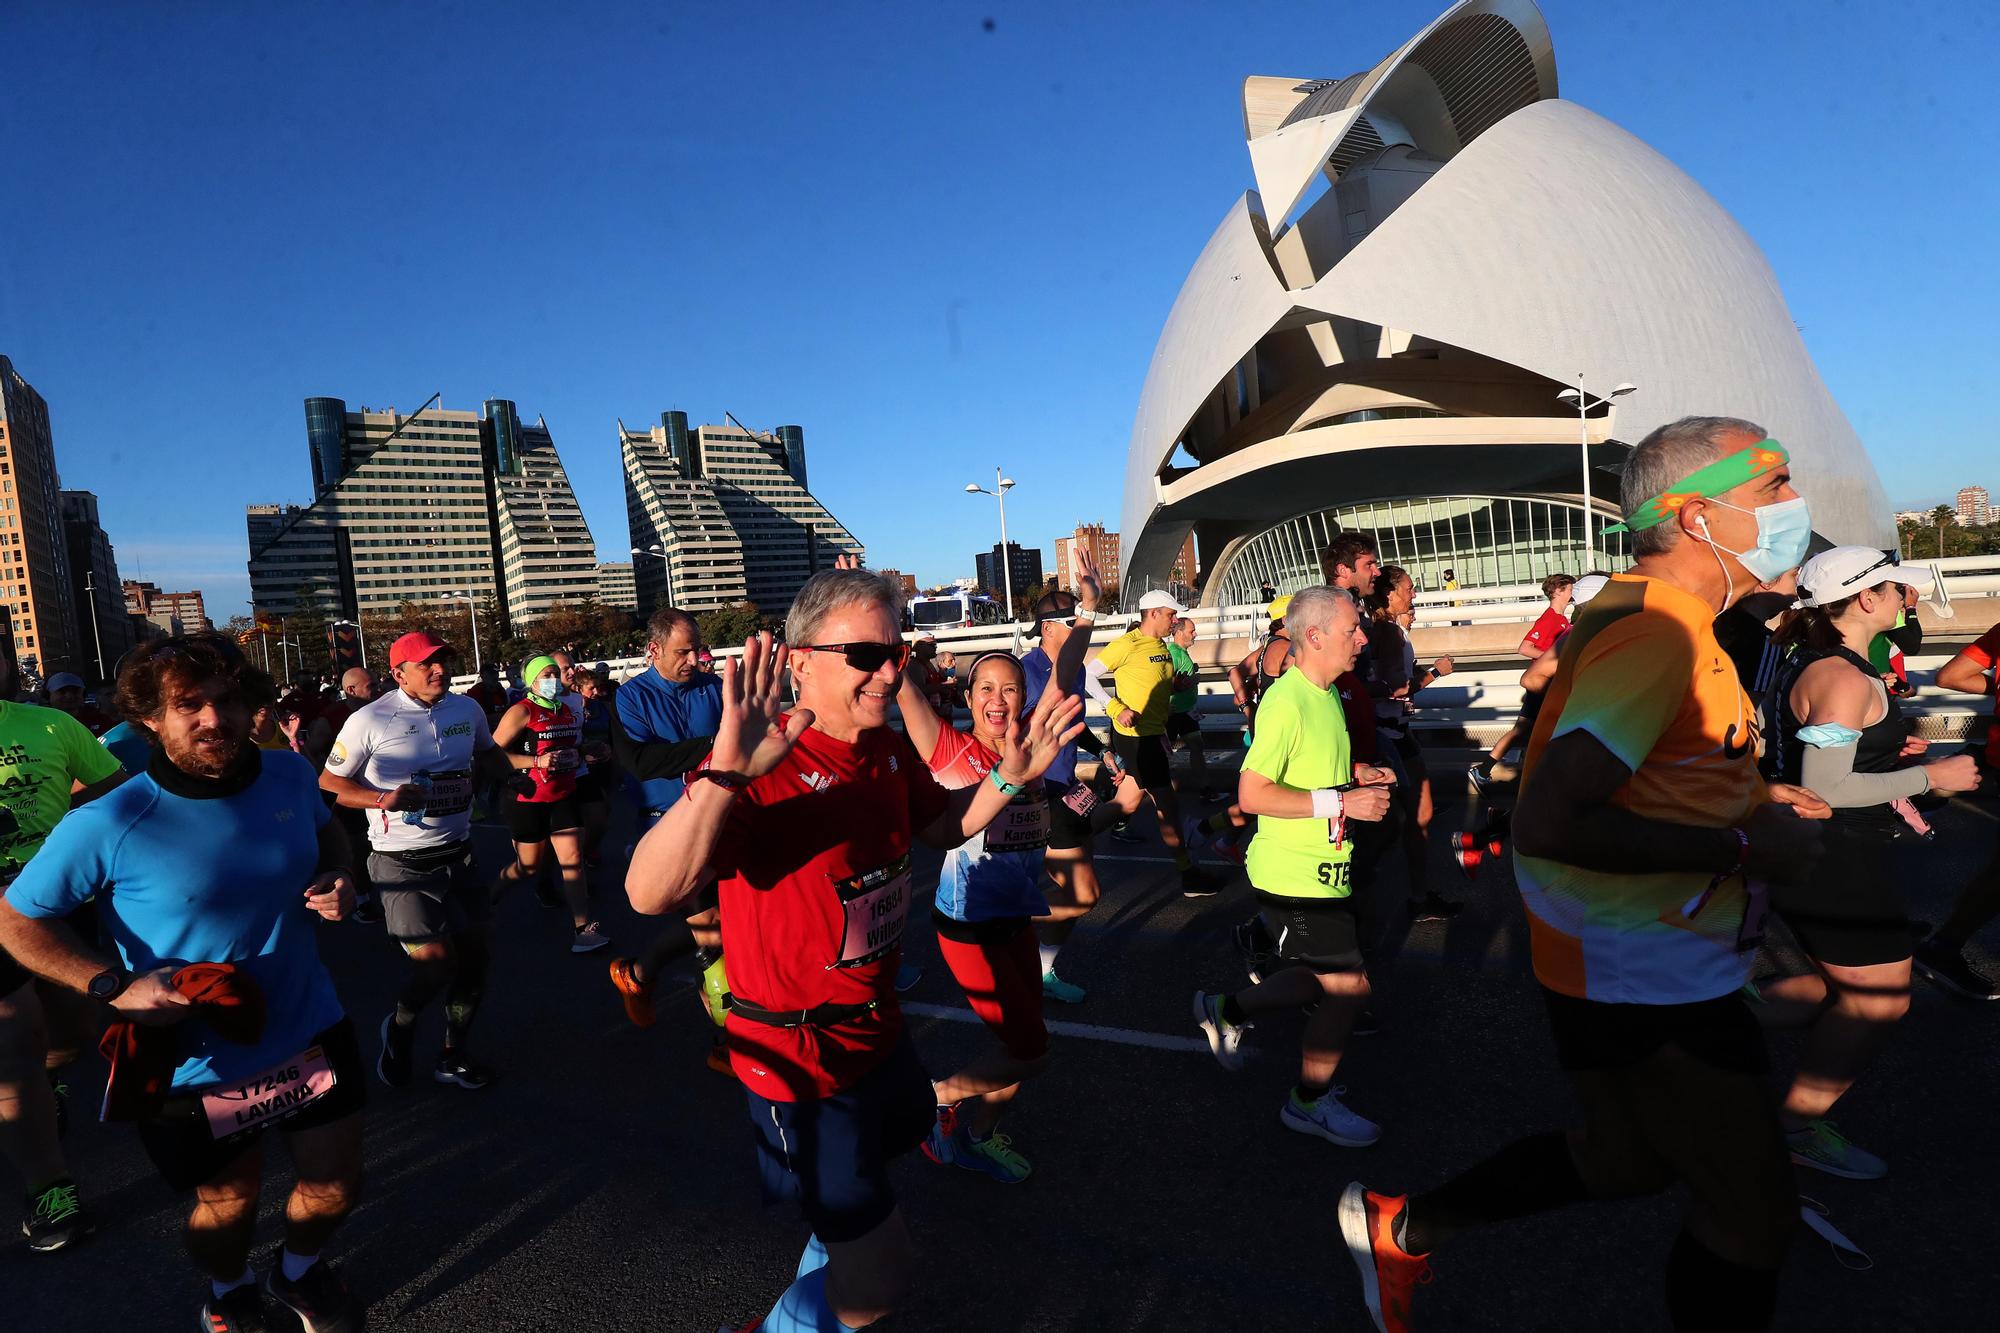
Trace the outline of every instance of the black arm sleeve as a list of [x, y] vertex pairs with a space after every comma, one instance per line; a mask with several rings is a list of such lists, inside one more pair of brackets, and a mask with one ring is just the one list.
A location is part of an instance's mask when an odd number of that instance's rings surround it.
[[1886, 633], [1886, 637], [1909, 658], [1920, 654], [1924, 633], [1923, 628], [1915, 614], [1911, 612], [1903, 626]]
[[1078, 748], [1094, 756], [1101, 757], [1105, 748], [1101, 740], [1090, 728], [1086, 727], [1078, 736], [1076, 743]]
[[616, 696], [614, 692], [611, 702], [612, 721], [611, 734], [614, 755], [619, 766], [639, 781], [665, 777], [679, 777], [692, 770], [712, 748], [713, 736], [697, 736], [674, 742], [657, 741], [637, 742], [629, 735], [617, 713]]

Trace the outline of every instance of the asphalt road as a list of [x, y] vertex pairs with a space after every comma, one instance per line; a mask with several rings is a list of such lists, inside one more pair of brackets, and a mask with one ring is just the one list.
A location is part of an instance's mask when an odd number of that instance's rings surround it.
[[[1292, 1078], [1296, 1023], [1266, 1022], [1246, 1071], [1228, 1075], [1209, 1057], [1187, 1015], [1191, 990], [1243, 984], [1228, 931], [1248, 910], [1241, 876], [1217, 899], [1185, 901], [1158, 847], [1103, 843], [1106, 901], [1077, 934], [1061, 969], [1091, 997], [1049, 1015], [1064, 1022], [1051, 1070], [1022, 1096], [1005, 1124], [1036, 1173], [1013, 1188], [911, 1156], [897, 1183], [922, 1255], [915, 1301], [884, 1328], [1070, 1332], [1369, 1326], [1333, 1217], [1339, 1190], [1357, 1176], [1381, 1189], [1425, 1188], [1519, 1134], [1565, 1124], [1573, 1112], [1526, 965], [1525, 927], [1505, 867], [1490, 867], [1468, 888], [1438, 850], [1433, 873], [1471, 905], [1456, 922], [1398, 931], [1374, 970], [1382, 1035], [1357, 1041], [1339, 1075], [1352, 1105], [1386, 1127], [1376, 1148], [1346, 1151], [1281, 1129], [1276, 1114]], [[628, 1026], [598, 956], [571, 957], [564, 922], [522, 892], [499, 906], [501, 965], [475, 1036], [503, 1077], [482, 1093], [420, 1082], [403, 1091], [370, 1087], [366, 1199], [333, 1247], [380, 1330], [712, 1330], [759, 1316], [787, 1282], [806, 1231], [794, 1216], [759, 1205], [739, 1090], [703, 1065], [709, 1030], [685, 982], [649, 1032]], [[1904, 1331], [1995, 1327], [1992, 1201], [2000, 1160], [1991, 1120], [2000, 1096], [2000, 1007], [1972, 1007], [1919, 984], [1911, 1016], [1837, 1117], [1854, 1139], [1891, 1160], [1889, 1179], [1861, 1184], [1807, 1173], [1801, 1184], [1875, 1263], [1854, 1273], [1803, 1231], [1784, 1277], [1782, 1328]], [[1673, 1200], [1583, 1207], [1464, 1237], [1441, 1250], [1417, 1309], [1423, 1328], [1583, 1330], [1663, 1328], [1658, 1271], [1678, 1224]], [[57, 1256], [0, 1249], [0, 1329], [191, 1329], [201, 1289], [179, 1254], [183, 1205], [154, 1178], [129, 1129], [83, 1122], [68, 1140], [75, 1173], [101, 1226], [93, 1241]], [[1992, 806], [1947, 811], [1938, 843], [1911, 849], [1903, 869], [1914, 914], [1935, 916], [1994, 845]], [[400, 973], [399, 956], [377, 927], [325, 926], [321, 948], [369, 1050]], [[913, 951], [928, 963], [910, 1024], [925, 1061], [941, 1071], [971, 1051], [980, 1034], [920, 926]], [[618, 949], [639, 946], [653, 927], [624, 907], [615, 874], [599, 897]], [[275, 1254], [288, 1168], [275, 1150], [257, 1263]], [[497, 870], [504, 835], [481, 829], [482, 863]], [[72, 1076], [87, 1107], [101, 1069]], [[437, 1039], [435, 1012], [421, 1030], [420, 1057]], [[1990, 966], [2000, 933], [1993, 927], [1981, 953]], [[1773, 1051], [1786, 1068], [1794, 1043], [1780, 1038]]]

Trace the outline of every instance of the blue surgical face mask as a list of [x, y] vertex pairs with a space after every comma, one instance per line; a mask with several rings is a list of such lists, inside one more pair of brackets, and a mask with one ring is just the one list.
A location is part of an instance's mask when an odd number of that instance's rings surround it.
[[1769, 582], [1800, 566], [1807, 555], [1812, 535], [1812, 524], [1807, 502], [1802, 496], [1748, 511], [1713, 497], [1709, 502], [1740, 512], [1753, 514], [1757, 520], [1758, 540], [1755, 546], [1743, 552], [1720, 546], [1708, 533], [1708, 524], [1697, 517], [1704, 539], [1714, 548], [1736, 556], [1747, 572], [1760, 582]]
[[534, 687], [536, 694], [545, 700], [553, 700], [561, 693], [562, 684], [558, 677], [551, 675], [538, 680]]

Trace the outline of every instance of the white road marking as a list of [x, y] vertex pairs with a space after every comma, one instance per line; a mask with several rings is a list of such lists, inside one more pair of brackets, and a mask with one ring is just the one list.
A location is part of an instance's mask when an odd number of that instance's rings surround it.
[[[1154, 1049], [1211, 1054], [1206, 1039], [1171, 1035], [1107, 1026], [1058, 1020], [1046, 1020], [1046, 1026], [1052, 1034]], [[920, 1002], [904, 1002], [901, 1007], [905, 1014], [964, 1023], [983, 1025], [983, 1020], [969, 1010]]]

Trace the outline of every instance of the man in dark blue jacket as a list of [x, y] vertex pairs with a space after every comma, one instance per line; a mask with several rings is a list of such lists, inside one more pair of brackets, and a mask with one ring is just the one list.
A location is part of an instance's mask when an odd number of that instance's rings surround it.
[[[611, 694], [613, 751], [619, 768], [637, 783], [639, 800], [638, 832], [641, 837], [682, 795], [684, 775], [697, 766], [710, 749], [722, 713], [720, 677], [698, 666], [703, 647], [699, 626], [689, 613], [665, 606], [650, 617], [647, 653], [650, 668], [622, 685]], [[641, 957], [613, 959], [610, 977], [623, 998], [628, 1016], [637, 1026], [651, 1026], [655, 1018], [652, 990], [668, 963], [699, 946], [719, 959], [720, 940], [711, 886], [695, 899], [697, 910], [659, 935]]]

